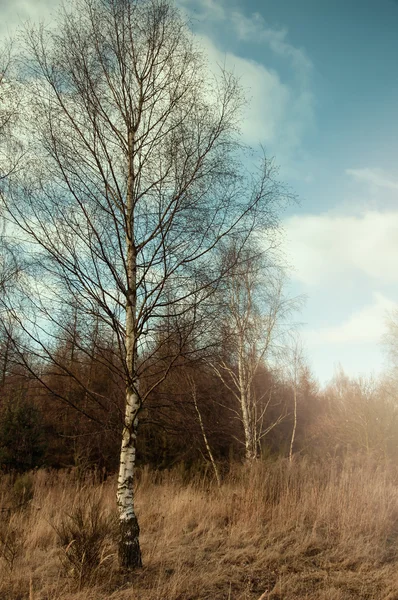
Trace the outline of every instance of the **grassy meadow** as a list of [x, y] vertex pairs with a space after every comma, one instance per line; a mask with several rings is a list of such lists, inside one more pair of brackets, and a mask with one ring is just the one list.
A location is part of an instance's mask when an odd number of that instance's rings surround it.
[[221, 489], [208, 477], [194, 476], [189, 479], [181, 469], [165, 472], [140, 471], [137, 478], [137, 511], [139, 515], [144, 567], [135, 573], [126, 574], [118, 572], [116, 550], [115, 480], [111, 477], [101, 484], [90, 474], [83, 479], [72, 472], [40, 470], [15, 480], [10, 475], [2, 475], [0, 481], [0, 600], [248, 600], [283, 599], [340, 600], [357, 599], [398, 600], [398, 468], [362, 457], [343, 461], [326, 460], [321, 464], [298, 459], [254, 464], [251, 468], [236, 465], [224, 479]]

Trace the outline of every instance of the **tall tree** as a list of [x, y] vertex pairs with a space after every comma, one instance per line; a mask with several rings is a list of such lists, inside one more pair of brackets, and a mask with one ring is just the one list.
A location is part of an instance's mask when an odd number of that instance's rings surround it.
[[276, 418], [269, 421], [267, 412], [272, 400], [272, 388], [257, 390], [256, 380], [263, 368], [271, 363], [271, 357], [281, 344], [282, 324], [286, 322], [286, 316], [297, 306], [297, 301], [285, 297], [283, 288], [284, 276], [280, 268], [266, 262], [270, 258], [253, 246], [245, 249], [242, 253], [242, 261], [236, 262], [236, 249], [234, 245], [227, 255], [232, 264], [224, 295], [224, 307], [226, 351], [225, 356], [211, 362], [214, 371], [237, 402], [235, 408], [230, 408], [242, 424], [243, 442], [246, 460], [251, 461], [259, 457], [262, 439], [283, 419], [283, 410]]
[[294, 453], [294, 447], [297, 429], [298, 402], [300, 389], [300, 385], [306, 372], [306, 367], [304, 361], [304, 353], [302, 343], [298, 333], [295, 332], [290, 335], [290, 343], [286, 348], [286, 371], [287, 381], [290, 385], [293, 403], [292, 418], [292, 429], [289, 450], [289, 461], [292, 462]]
[[[33, 293], [24, 299], [26, 320], [19, 324], [34, 341], [35, 353], [50, 361], [52, 357], [49, 342], [54, 324], [61, 325], [66, 301], [78, 307], [80, 314], [99, 321], [114, 334], [120, 353], [119, 374], [125, 380], [125, 407], [117, 495], [120, 523], [119, 563], [126, 569], [142, 565], [133, 488], [138, 415], [147, 397], [166, 377], [182, 347], [186, 345], [207, 303], [232, 265], [222, 259], [226, 239], [238, 233], [244, 242], [256, 226], [273, 226], [275, 211], [284, 192], [272, 176], [272, 167], [266, 160], [254, 176], [241, 170], [241, 147], [236, 126], [243, 100], [237, 79], [223, 70], [218, 77], [210, 76], [204, 59], [177, 9], [167, 0], [78, 0], [62, 9], [55, 29], [40, 27], [28, 31], [28, 52], [24, 60], [26, 84], [26, 141], [34, 149], [24, 176], [15, 177], [6, 201], [10, 217], [22, 229], [38, 276]], [[170, 344], [167, 335], [157, 336], [157, 324], [167, 317], [186, 321], [179, 343]], [[157, 372], [149, 368], [160, 343], [167, 346], [166, 358]], [[80, 339], [80, 352], [91, 351]], [[98, 403], [102, 399], [89, 390]], [[237, 251], [235, 264], [241, 259]]]

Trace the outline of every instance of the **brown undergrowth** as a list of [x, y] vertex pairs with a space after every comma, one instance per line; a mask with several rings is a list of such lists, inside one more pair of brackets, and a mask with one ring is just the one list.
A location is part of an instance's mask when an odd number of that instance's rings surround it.
[[302, 459], [289, 464], [285, 461], [234, 467], [225, 479], [221, 491], [204, 477], [185, 482], [180, 471], [157, 473], [140, 471], [137, 493], [137, 509], [140, 519], [144, 568], [130, 575], [118, 573], [116, 557], [115, 480], [97, 483], [94, 476], [78, 481], [71, 473], [39, 471], [31, 475], [28, 501], [18, 503], [15, 496], [16, 483], [8, 476], [0, 477], [0, 600], [241, 600], [291, 599], [338, 600], [355, 599], [398, 600], [398, 469], [359, 457], [341, 462], [331, 460], [316, 464]]

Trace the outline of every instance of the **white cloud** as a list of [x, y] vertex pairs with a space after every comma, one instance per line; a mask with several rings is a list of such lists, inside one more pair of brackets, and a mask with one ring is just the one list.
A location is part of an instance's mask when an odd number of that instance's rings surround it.
[[344, 344], [369, 343], [378, 344], [385, 330], [386, 317], [388, 313], [397, 307], [396, 303], [379, 292], [374, 292], [372, 303], [361, 308], [353, 313], [345, 320], [341, 324], [334, 327], [324, 327], [317, 330], [313, 329], [306, 332], [305, 336], [307, 343], [311, 346], [323, 344]]
[[263, 17], [258, 13], [253, 13], [249, 18], [238, 10], [233, 10], [230, 14], [230, 19], [240, 40], [268, 44], [272, 51], [276, 54], [290, 60], [295, 68], [302, 75], [308, 75], [312, 70], [312, 62], [303, 49], [294, 46], [288, 42], [288, 32], [286, 28], [278, 29], [273, 29], [267, 25]]
[[291, 96], [291, 91], [287, 85], [283, 84], [276, 72], [265, 68], [262, 64], [255, 61], [242, 58], [231, 53], [224, 53], [218, 49], [211, 39], [203, 36], [202, 42], [209, 60], [209, 66], [211, 70], [217, 72], [217, 65], [221, 65], [236, 75], [239, 79], [249, 101], [247, 107], [242, 116], [241, 130], [246, 142], [254, 145], [259, 143], [270, 144], [275, 143], [283, 133], [283, 124], [286, 120], [286, 114], [289, 109]]
[[285, 225], [288, 257], [294, 266], [293, 278], [311, 286], [331, 285], [338, 279], [341, 284], [341, 277], [350, 277], [360, 275], [376, 280], [380, 283], [398, 283], [397, 259], [398, 255], [398, 211], [367, 211], [357, 216], [310, 215], [294, 216], [286, 220]]
[[[295, 177], [307, 179], [311, 176], [301, 168], [297, 168], [297, 160], [302, 160], [303, 151], [302, 144], [305, 133], [314, 125], [314, 98], [311, 88], [312, 63], [304, 50], [289, 43], [287, 29], [275, 29], [269, 26], [260, 14], [254, 13], [248, 16], [239, 8], [221, 0], [179, 0], [179, 5], [189, 12], [196, 29], [204, 36], [205, 43], [211, 58], [219, 63], [224, 64], [238, 75], [250, 101], [247, 112], [243, 116], [242, 131], [245, 141], [251, 145], [265, 144], [268, 152], [276, 154], [278, 163], [283, 164], [285, 172]], [[222, 47], [223, 34], [228, 40], [232, 31], [236, 40], [256, 46], [257, 57], [259, 48], [264, 47], [262, 62], [247, 59], [232, 53], [224, 53]], [[271, 67], [273, 54], [283, 61], [288, 73], [284, 78]], [[216, 38], [212, 28], [216, 23], [218, 29]]]
[[393, 190], [398, 190], [398, 180], [393, 178], [381, 169], [377, 168], [363, 168], [361, 169], [346, 169], [346, 174], [352, 177], [357, 181], [364, 184], [370, 184], [374, 186], [388, 189]]
[[192, 16], [199, 17], [203, 22], [207, 20], [216, 21], [227, 21], [229, 26], [232, 27], [239, 40], [257, 43], [266, 43], [275, 54], [289, 59], [297, 70], [307, 74], [312, 70], [312, 62], [303, 49], [297, 48], [288, 42], [288, 31], [284, 28], [274, 29], [268, 26], [263, 17], [256, 11], [249, 16], [245, 15], [237, 5], [231, 6], [232, 2], [227, 3], [226, 1], [218, 0], [178, 0], [178, 4], [185, 10], [188, 10]]
[[222, 20], [225, 18], [225, 10], [222, 4], [219, 0], [176, 0], [177, 5], [192, 16], [197, 18], [198, 12], [201, 19]]
[[280, 79], [277, 73], [254, 61], [249, 61], [233, 55], [228, 54], [226, 58], [227, 67], [233, 68], [240, 79], [242, 85], [248, 97], [249, 102], [244, 114], [242, 124], [242, 133], [247, 143], [254, 145], [261, 143], [267, 145], [285, 144], [290, 147], [297, 145], [299, 136], [295, 127], [288, 127], [288, 111], [293, 99], [291, 90]]

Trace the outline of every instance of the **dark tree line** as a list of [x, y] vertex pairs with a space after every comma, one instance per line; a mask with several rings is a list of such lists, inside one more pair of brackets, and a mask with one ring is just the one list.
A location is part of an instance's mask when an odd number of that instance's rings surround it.
[[[4, 330], [0, 346], [0, 357], [2, 368], [0, 438], [2, 469], [26, 470], [38, 466], [59, 468], [72, 466], [82, 470], [97, 469], [113, 473], [118, 467], [118, 446], [123, 420], [123, 382], [112, 376], [112, 370], [104, 368], [103, 355], [107, 348], [108, 354], [118, 355], [110, 340], [100, 339], [94, 328], [92, 333], [96, 338], [91, 359], [82, 359], [72, 339], [59, 340], [54, 352], [62, 365], [67, 359], [70, 376], [53, 364], [44, 363], [40, 368], [42, 384], [32, 374], [15, 348], [16, 341], [10, 341]], [[187, 469], [211, 467], [192, 395], [192, 380], [195, 384], [196, 398], [210, 447], [221, 470], [227, 469], [230, 460], [245, 460], [245, 439], [241, 421], [235, 414], [238, 406], [234, 397], [222, 383], [209, 364], [208, 355], [202, 359], [182, 357], [164, 382], [154, 390], [141, 414], [140, 432], [138, 450], [138, 463], [158, 469], [167, 469], [178, 463], [184, 463]], [[276, 376], [263, 364], [258, 370], [254, 384], [258, 391], [267, 390], [271, 396], [265, 419], [266, 424], [278, 423], [263, 440], [261, 450], [263, 456], [285, 454], [292, 424], [292, 391], [290, 383]], [[309, 375], [304, 374], [299, 386], [300, 410], [296, 449], [300, 452], [308, 441], [308, 424], [314, 417], [317, 400], [315, 385]], [[95, 391], [103, 400], [100, 405], [85, 393], [84, 387], [89, 385], [90, 379], [95, 380]], [[20, 445], [21, 433], [30, 439], [31, 447]], [[157, 369], [160, 358], [153, 357], [153, 369]], [[77, 378], [83, 385], [76, 385]], [[214, 349], [213, 359], [217, 358]]]

